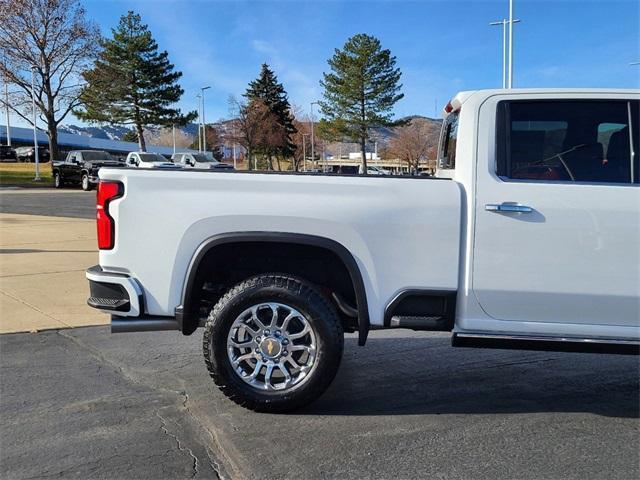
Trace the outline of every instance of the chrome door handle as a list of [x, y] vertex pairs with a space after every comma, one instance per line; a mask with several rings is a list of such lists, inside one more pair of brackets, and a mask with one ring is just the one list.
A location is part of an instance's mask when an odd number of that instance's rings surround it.
[[508, 203], [504, 203], [500, 204], [485, 204], [485, 211], [497, 212], [518, 213], [529, 213], [533, 212], [533, 208], [525, 205], [514, 204]]

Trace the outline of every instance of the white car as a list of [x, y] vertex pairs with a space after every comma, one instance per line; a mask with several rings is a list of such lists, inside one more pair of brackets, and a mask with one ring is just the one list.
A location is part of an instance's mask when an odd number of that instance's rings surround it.
[[131, 152], [127, 155], [125, 163], [127, 167], [142, 168], [160, 168], [164, 169], [168, 168], [179, 169], [181, 167], [168, 160], [163, 156], [161, 154], [148, 152]]
[[234, 166], [220, 162], [204, 154], [194, 153], [176, 153], [172, 155], [172, 161], [176, 164], [180, 165], [185, 168], [207, 169], [220, 170], [234, 170]]
[[[368, 165], [367, 167], [367, 171], [368, 175], [391, 175], [391, 171], [382, 168], [377, 166]], [[363, 168], [364, 167], [360, 166], [358, 171], [359, 175], [363, 173]]]
[[[298, 408], [316, 399], [334, 379], [343, 352], [343, 332], [356, 332], [362, 346], [371, 328], [400, 328], [451, 332], [453, 346], [629, 353], [638, 354], [640, 343], [640, 90], [516, 89], [461, 92], [446, 107], [438, 155], [437, 177], [299, 175], [279, 172], [238, 174], [187, 169], [172, 171], [105, 168], [99, 169], [98, 216], [99, 265], [88, 270], [91, 306], [112, 314], [112, 332], [175, 330], [187, 335], [204, 325], [204, 359], [214, 381], [229, 398], [253, 410], [275, 412]], [[142, 243], [141, 232], [154, 240]]]

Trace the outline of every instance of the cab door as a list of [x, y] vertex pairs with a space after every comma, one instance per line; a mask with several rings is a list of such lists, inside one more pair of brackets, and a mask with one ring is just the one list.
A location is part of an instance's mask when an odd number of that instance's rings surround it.
[[[485, 130], [489, 143], [478, 151], [478, 161], [472, 284], [476, 299], [485, 313], [493, 319], [534, 324], [578, 324], [636, 327], [640, 324], [640, 197], [638, 154], [638, 99], [615, 95], [608, 99], [571, 98], [492, 101], [482, 107], [480, 125], [495, 125], [495, 136]], [[486, 117], [497, 111], [497, 122]]]

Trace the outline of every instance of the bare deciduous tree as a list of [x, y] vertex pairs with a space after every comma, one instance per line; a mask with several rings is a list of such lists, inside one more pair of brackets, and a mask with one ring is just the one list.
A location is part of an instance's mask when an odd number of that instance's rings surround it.
[[31, 70], [35, 75], [35, 87], [36, 107], [47, 126], [51, 159], [58, 159], [57, 127], [78, 104], [80, 74], [94, 58], [97, 52], [100, 35], [96, 25], [85, 18], [85, 10], [78, 0], [0, 0], [0, 75], [17, 87], [9, 106], [17, 114], [27, 122], [32, 123], [31, 94]]
[[[269, 151], [273, 149], [274, 145], [281, 145], [284, 140], [287, 136], [287, 133], [278, 122], [275, 116], [261, 100], [251, 100], [245, 103], [232, 97], [230, 100], [231, 107], [235, 112], [235, 119], [233, 128], [235, 140], [245, 149], [249, 171], [253, 168], [252, 162], [256, 153]], [[272, 156], [268, 156], [268, 168], [273, 169], [271, 160]]]
[[397, 128], [388, 146], [390, 154], [395, 156], [406, 163], [410, 171], [415, 173], [419, 170], [420, 163], [426, 161], [433, 153], [435, 146], [431, 135], [429, 135], [424, 126], [414, 120], [408, 124]]
[[[174, 139], [174, 132], [173, 128], [161, 128], [153, 140], [158, 145], [172, 146]], [[194, 139], [193, 135], [190, 135], [181, 129], [176, 127], [175, 130], [175, 144], [177, 148], [188, 148], [193, 143]]]

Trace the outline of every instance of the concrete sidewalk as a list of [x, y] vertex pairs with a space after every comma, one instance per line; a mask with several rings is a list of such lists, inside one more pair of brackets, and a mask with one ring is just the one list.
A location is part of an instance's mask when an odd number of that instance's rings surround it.
[[88, 294], [88, 284], [84, 275], [86, 268], [98, 263], [95, 220], [14, 214], [0, 214], [0, 333], [29, 332], [50, 329], [109, 324], [109, 317], [94, 310], [86, 305]]

